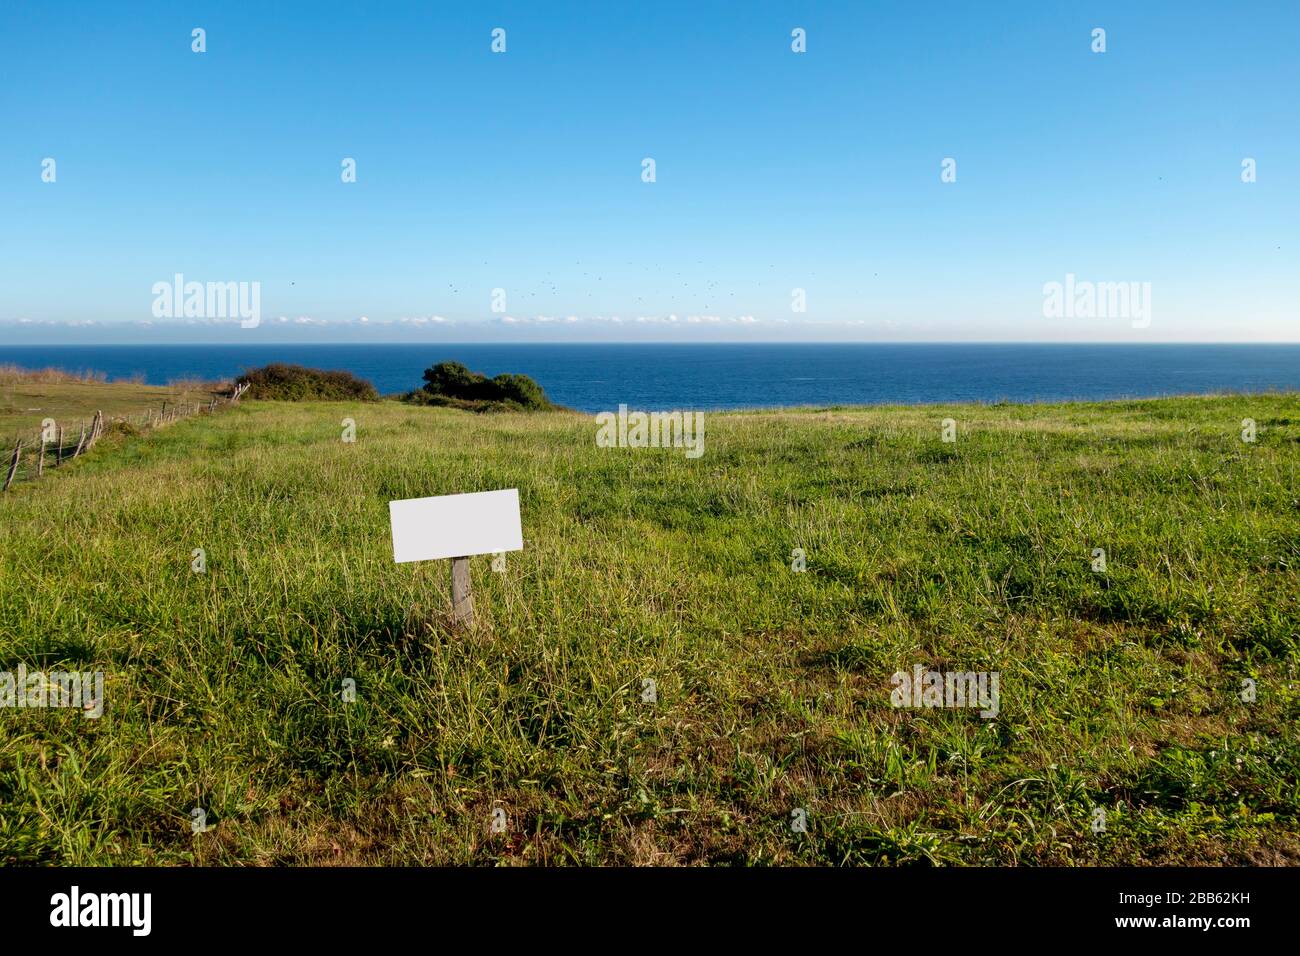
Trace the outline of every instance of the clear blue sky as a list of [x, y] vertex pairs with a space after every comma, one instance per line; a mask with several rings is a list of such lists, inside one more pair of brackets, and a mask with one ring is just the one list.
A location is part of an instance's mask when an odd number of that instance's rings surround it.
[[[1286, 2], [690, 2], [488, 3], [388, 2], [108, 3], [6, 0], [0, 5], [0, 342], [367, 340], [863, 340], [1298, 341], [1300, 332], [1300, 3]], [[151, 318], [152, 286], [181, 272], [190, 281], [260, 281], [263, 325], [134, 326]], [[1073, 272], [1080, 280], [1151, 282], [1151, 326], [1116, 319], [1044, 318], [1042, 286]], [[792, 28], [807, 29], [807, 54], [790, 51]], [[191, 53], [191, 28], [207, 30], [207, 53]], [[342, 158], [356, 158], [358, 182], [340, 182]], [[1242, 158], [1256, 158], [1258, 182], [1241, 183]], [[507, 53], [490, 52], [492, 28], [507, 30]], [[1090, 51], [1092, 28], [1107, 29], [1107, 53]], [[939, 181], [943, 158], [957, 159], [957, 182]], [[490, 311], [492, 289], [506, 289], [506, 315]], [[657, 183], [641, 182], [642, 158], [656, 159]], [[791, 289], [806, 289], [807, 312], [791, 312]], [[43, 158], [57, 160], [57, 182], [41, 182]]]

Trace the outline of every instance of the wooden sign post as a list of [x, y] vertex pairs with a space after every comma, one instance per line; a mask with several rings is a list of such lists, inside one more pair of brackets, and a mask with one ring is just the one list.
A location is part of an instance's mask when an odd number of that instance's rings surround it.
[[390, 519], [395, 563], [452, 558], [452, 588], [453, 620], [470, 627], [475, 619], [469, 564], [471, 555], [523, 550], [523, 543], [517, 488], [494, 491], [389, 501]]
[[472, 625], [474, 620], [474, 609], [471, 580], [468, 556], [460, 556], [452, 559], [452, 590], [453, 618], [456, 622]]

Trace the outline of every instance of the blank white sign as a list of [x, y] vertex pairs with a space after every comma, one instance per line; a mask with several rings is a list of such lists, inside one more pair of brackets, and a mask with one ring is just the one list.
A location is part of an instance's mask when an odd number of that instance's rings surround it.
[[389, 501], [390, 517], [395, 562], [399, 563], [522, 550], [523, 541], [517, 488], [502, 490]]

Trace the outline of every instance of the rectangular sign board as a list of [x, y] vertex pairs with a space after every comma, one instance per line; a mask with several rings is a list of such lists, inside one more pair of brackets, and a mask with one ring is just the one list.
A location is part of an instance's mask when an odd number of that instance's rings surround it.
[[502, 490], [389, 501], [394, 561], [399, 563], [522, 550], [523, 541], [517, 488]]

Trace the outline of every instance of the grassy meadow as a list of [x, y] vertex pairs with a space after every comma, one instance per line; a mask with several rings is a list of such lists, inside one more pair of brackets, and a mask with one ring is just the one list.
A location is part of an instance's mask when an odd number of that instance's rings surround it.
[[[137, 436], [109, 435], [84, 458], [0, 497], [0, 669], [104, 671], [106, 710], [98, 721], [70, 710], [0, 709], [0, 864], [916, 864], [1127, 865], [1300, 864], [1300, 404], [1294, 394], [1069, 404], [882, 407], [706, 414], [705, 450], [596, 448], [594, 420], [574, 413], [488, 414], [380, 403], [250, 402]], [[388, 500], [512, 487], [519, 488], [526, 545], [494, 573], [489, 555], [472, 559], [479, 625], [468, 634], [450, 627], [449, 562], [393, 564]], [[1001, 673], [1000, 713], [891, 707], [891, 674], [918, 666]], [[941, 419], [957, 422], [956, 442], [941, 442]], [[192, 549], [206, 550], [206, 573], [191, 571]], [[341, 441], [343, 418], [356, 420], [356, 443]], [[1106, 549], [1106, 573], [1091, 570], [1093, 548]], [[194, 807], [207, 812], [207, 830], [191, 832]], [[1257, 422], [1257, 441], [1241, 440], [1242, 419]], [[793, 549], [806, 551], [806, 572], [792, 571]]]
[[7, 448], [12, 451], [13, 439], [20, 436], [26, 439], [39, 432], [44, 418], [53, 418], [69, 429], [81, 423], [89, 424], [97, 410], [102, 410], [108, 418], [138, 416], [150, 410], [157, 412], [164, 403], [207, 402], [218, 394], [217, 385], [194, 382], [179, 382], [166, 386], [154, 386], [132, 381], [103, 381], [90, 374], [78, 375], [52, 370], [36, 372], [0, 365], [0, 438], [7, 439]]

